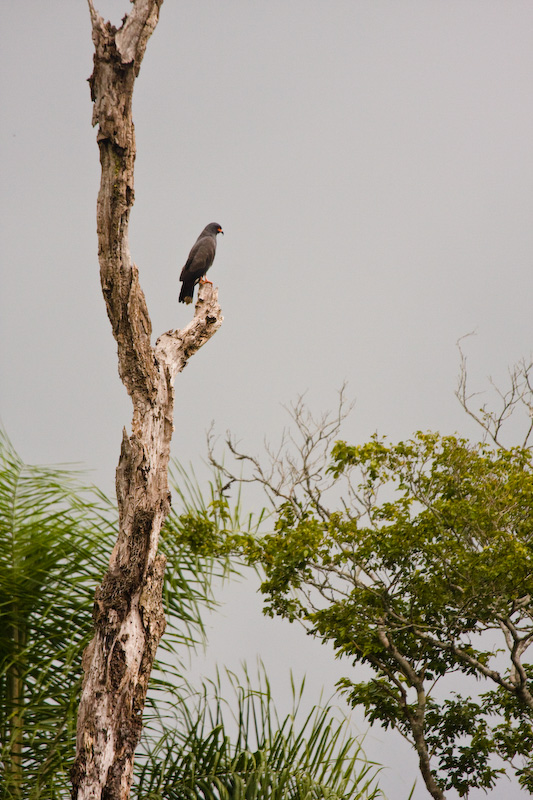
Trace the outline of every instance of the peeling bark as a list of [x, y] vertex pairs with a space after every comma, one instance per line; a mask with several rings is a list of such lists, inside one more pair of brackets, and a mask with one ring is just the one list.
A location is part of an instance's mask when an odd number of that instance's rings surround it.
[[173, 427], [174, 379], [190, 358], [216, 331], [223, 322], [216, 289], [208, 284], [201, 285], [194, 318], [184, 329], [165, 332], [152, 347], [150, 320], [136, 265], [131, 262], [128, 237], [129, 216], [134, 200], [133, 170], [135, 155], [135, 137], [131, 111], [134, 83], [150, 36], [156, 26], [162, 0], [134, 0], [132, 8], [119, 29], [104, 21], [89, 0], [94, 47], [94, 71], [89, 81], [93, 103], [93, 125], [98, 125], [97, 141], [100, 149], [101, 181], [97, 205], [98, 251], [102, 291], [117, 346], [119, 374], [133, 402], [132, 435], [124, 430], [116, 478], [119, 530], [108, 571], [96, 592], [94, 611], [95, 634], [83, 657], [84, 681], [78, 716], [76, 760], [71, 772], [73, 800], [126, 800], [130, 793], [134, 754], [141, 733], [144, 702], [156, 650], [165, 627], [162, 593], [165, 559], [157, 552], [160, 529], [170, 509], [168, 465]]

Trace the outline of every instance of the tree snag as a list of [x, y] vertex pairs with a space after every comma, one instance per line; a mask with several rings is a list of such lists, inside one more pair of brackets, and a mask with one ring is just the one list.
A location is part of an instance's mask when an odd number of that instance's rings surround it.
[[78, 716], [76, 758], [71, 774], [74, 800], [125, 800], [129, 797], [135, 749], [140, 737], [144, 704], [154, 656], [165, 627], [162, 593], [165, 559], [157, 553], [159, 533], [171, 506], [167, 474], [173, 423], [173, 380], [194, 353], [214, 334], [223, 322], [216, 289], [208, 284], [201, 285], [194, 318], [184, 329], [166, 332], [152, 347], [150, 320], [136, 265], [131, 262], [128, 237], [129, 214], [134, 202], [133, 176], [135, 141], [132, 108], [133, 88], [149, 38], [156, 26], [162, 0], [133, 0], [133, 7], [118, 30], [97, 13], [92, 0], [88, 0], [95, 48], [93, 74], [89, 80], [93, 105], [93, 126], [97, 125], [101, 167], [101, 182], [97, 205], [97, 230], [101, 285], [118, 350], [118, 372], [134, 404], [131, 436], [124, 429], [116, 482], [120, 529], [107, 572], [96, 592], [94, 612], [95, 634], [84, 655], [84, 681]]

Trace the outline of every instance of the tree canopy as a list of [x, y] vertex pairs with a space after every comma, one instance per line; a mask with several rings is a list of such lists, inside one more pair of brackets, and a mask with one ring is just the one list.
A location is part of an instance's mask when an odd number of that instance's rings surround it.
[[[509, 402], [501, 415], [480, 411], [485, 430], [494, 432], [492, 444], [431, 432], [417, 432], [410, 440], [391, 443], [376, 435], [363, 445], [351, 445], [337, 438], [343, 414], [314, 420], [300, 401], [294, 408], [296, 454], [283, 448], [266, 465], [228, 445], [245, 470], [241, 479], [219, 464], [229, 479], [262, 483], [273, 506], [273, 530], [261, 536], [229, 537], [230, 546], [238, 548], [248, 563], [262, 569], [266, 613], [302, 623], [311, 635], [332, 643], [337, 655], [351, 662], [339, 686], [352, 706], [361, 706], [370, 722], [398, 730], [416, 749], [422, 776], [431, 795], [440, 800], [448, 788], [464, 796], [474, 787], [490, 789], [507, 768], [514, 770], [522, 786], [533, 792], [533, 698], [531, 692], [532, 666], [523, 660], [533, 637], [533, 467], [530, 447], [505, 447], [501, 444], [501, 426], [510, 411]], [[511, 408], [528, 393], [513, 393]], [[372, 671], [367, 679], [361, 665]]]

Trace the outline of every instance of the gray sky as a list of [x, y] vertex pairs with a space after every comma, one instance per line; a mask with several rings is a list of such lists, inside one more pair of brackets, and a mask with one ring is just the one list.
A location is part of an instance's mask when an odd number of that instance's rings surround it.
[[[529, 0], [283, 0], [198, 0], [188, 3], [166, 0], [137, 82], [133, 107], [137, 133], [136, 200], [130, 227], [132, 255], [139, 267], [155, 334], [186, 324], [193, 311], [177, 304], [179, 271], [197, 235], [208, 221], [219, 221], [225, 230], [210, 277], [218, 285], [225, 325], [177, 379], [174, 455], [204, 476], [205, 434], [213, 419], [219, 434], [231, 429], [251, 452], [260, 451], [264, 437], [276, 440], [288, 419], [282, 407], [303, 392], [315, 412], [335, 407], [337, 390], [345, 380], [356, 405], [343, 433], [351, 442], [364, 441], [375, 429], [395, 440], [421, 428], [477, 435], [453, 396], [459, 364], [455, 340], [474, 329], [478, 334], [465, 344], [474, 388], [486, 388], [488, 374], [503, 383], [508, 365], [532, 353], [533, 226], [533, 6]], [[115, 348], [99, 289], [95, 221], [99, 167], [87, 80], [93, 65], [88, 9], [82, 0], [21, 0], [3, 4], [0, 56], [2, 109], [1, 142], [1, 420], [21, 456], [29, 462], [82, 462], [102, 489], [112, 491], [122, 427], [130, 422], [129, 400], [117, 376]], [[262, 619], [251, 581], [226, 591], [229, 605], [215, 620], [206, 669], [216, 660], [234, 667], [259, 653], [281, 686], [289, 666], [329, 693], [342, 670], [329, 653], [285, 625]], [[404, 745], [375, 731], [367, 742], [370, 755], [393, 767], [382, 780], [391, 800], [404, 800], [417, 772]], [[97, 2], [100, 12], [118, 23], [128, 2]]]

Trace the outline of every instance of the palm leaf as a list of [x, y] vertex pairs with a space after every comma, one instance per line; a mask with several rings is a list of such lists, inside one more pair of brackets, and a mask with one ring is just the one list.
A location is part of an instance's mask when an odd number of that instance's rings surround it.
[[105, 569], [111, 542], [110, 506], [100, 494], [80, 486], [72, 471], [30, 467], [23, 464], [4, 434], [0, 432], [0, 718], [1, 736], [0, 757], [3, 763], [2, 786], [3, 797], [60, 797], [66, 788], [65, 768], [72, 755], [75, 699], [80, 687], [81, 655], [91, 633], [91, 612], [96, 576]]
[[[75, 722], [82, 675], [81, 660], [84, 648], [92, 636], [92, 613], [94, 590], [105, 572], [117, 532], [117, 512], [113, 504], [97, 489], [82, 485], [78, 474], [71, 470], [26, 466], [0, 430], [0, 762], [0, 788], [3, 798], [45, 798], [51, 800], [69, 795], [68, 769], [74, 756]], [[212, 575], [227, 571], [227, 565], [192, 552], [176, 534], [180, 526], [179, 516], [173, 512], [163, 533], [162, 547], [168, 558], [164, 594], [170, 629], [164, 644], [172, 662], [172, 680], [177, 680], [176, 654], [203, 637], [201, 610], [213, 600], [209, 589]], [[154, 690], [163, 691], [167, 683], [164, 648], [154, 676]], [[152, 691], [152, 703], [157, 702], [157, 692]]]
[[267, 676], [262, 668], [259, 675], [258, 688], [254, 688], [246, 671], [243, 680], [228, 672], [226, 678], [233, 700], [227, 703], [228, 689], [221, 680], [205, 685], [203, 693], [195, 704], [178, 697], [166, 717], [162, 713], [159, 730], [146, 734], [137, 768], [138, 776], [134, 796], [140, 800], [260, 800], [366, 800], [382, 796], [376, 784], [378, 766], [367, 761], [357, 740], [349, 735], [347, 720], [336, 718], [330, 706], [315, 706], [304, 716], [300, 710], [304, 683], [294, 695], [293, 711], [280, 720], [274, 705]]

